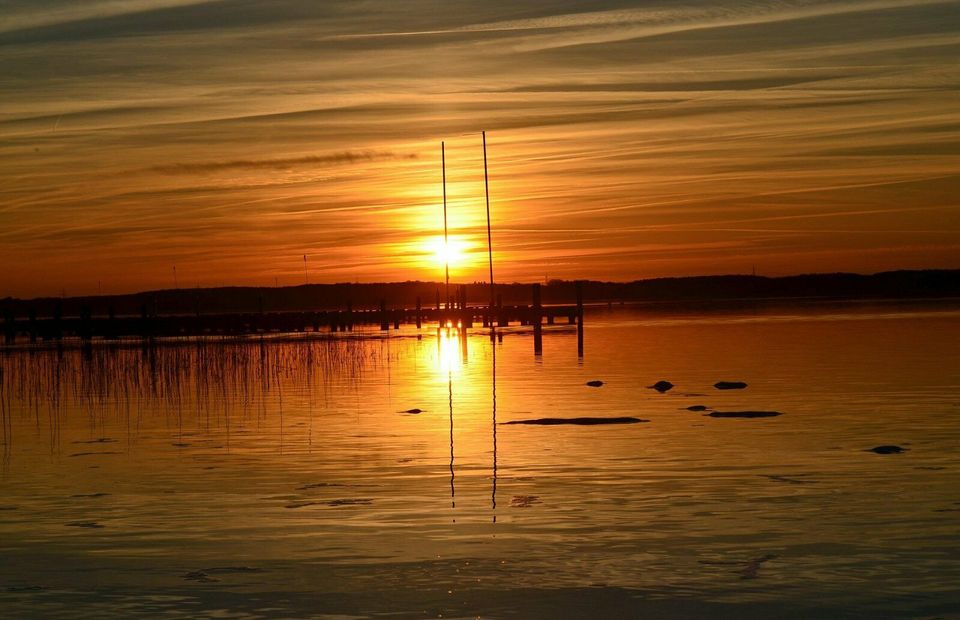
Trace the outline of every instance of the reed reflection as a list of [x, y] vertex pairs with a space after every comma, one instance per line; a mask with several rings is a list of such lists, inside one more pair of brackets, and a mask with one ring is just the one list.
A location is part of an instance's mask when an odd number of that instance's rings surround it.
[[[55, 459], [76, 457], [78, 463], [97, 460], [103, 471], [118, 472], [124, 467], [121, 459], [212, 458], [217, 454], [286, 459], [314, 451], [320, 431], [326, 439], [344, 436], [362, 437], [358, 443], [375, 442], [380, 436], [408, 433], [407, 451], [426, 438], [446, 463], [451, 509], [465, 509], [457, 504], [457, 486], [475, 480], [488, 490], [477, 493], [496, 523], [498, 471], [497, 384], [498, 342], [485, 336], [470, 338], [464, 330], [454, 327], [438, 329], [435, 356], [411, 339], [386, 339], [310, 340], [183, 341], [152, 346], [131, 343], [75, 349], [33, 349], [0, 356], [0, 422], [4, 467], [40, 445]], [[447, 427], [434, 436], [429, 414], [401, 426], [391, 410], [364, 417], [358, 402], [385, 403], [401, 394], [403, 399], [433, 391], [414, 404], [440, 412], [446, 399]], [[425, 376], [407, 363], [413, 355], [428, 362]], [[492, 479], [472, 477], [477, 458]], [[401, 381], [390, 386], [389, 373], [400, 362]], [[467, 373], [467, 354], [471, 342], [476, 349], [473, 367]], [[440, 381], [446, 384], [446, 395], [441, 394]], [[490, 351], [481, 349], [489, 341]]]
[[[314, 391], [321, 391], [325, 399], [333, 383], [339, 392], [355, 390], [365, 370], [377, 368], [379, 358], [373, 343], [326, 341], [281, 342], [194, 342], [151, 347], [129, 346], [93, 346], [85, 350], [41, 349], [13, 352], [0, 356], [0, 419], [5, 450], [9, 451], [19, 430], [21, 436], [30, 426], [43, 431], [51, 454], [60, 454], [65, 442], [61, 432], [69, 425], [74, 436], [107, 433], [111, 427], [128, 432], [128, 450], [136, 445], [137, 434], [152, 423], [145, 416], [155, 416], [155, 422], [169, 427], [174, 447], [188, 447], [190, 434], [224, 432], [225, 446], [230, 447], [235, 424], [263, 426], [278, 430], [276, 447], [287, 447], [289, 391], [308, 400], [303, 407], [312, 418]], [[314, 432], [308, 419], [303, 430]], [[297, 400], [294, 414], [301, 409]], [[313, 442], [311, 434], [304, 441]]]

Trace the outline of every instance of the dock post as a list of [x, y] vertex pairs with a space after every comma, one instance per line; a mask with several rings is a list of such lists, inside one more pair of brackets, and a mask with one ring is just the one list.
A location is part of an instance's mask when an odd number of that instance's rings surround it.
[[354, 327], [353, 318], [353, 313], [352, 300], [348, 300], [347, 306], [347, 310], [346, 325], [347, 329], [352, 332]]
[[53, 336], [55, 340], [60, 341], [62, 338], [62, 305], [59, 301], [55, 304], [53, 322]]
[[462, 325], [465, 330], [473, 327], [473, 315], [469, 308], [467, 300], [467, 288], [465, 284], [461, 289], [461, 307]]
[[422, 309], [420, 296], [416, 296], [416, 316], [415, 321], [416, 323], [416, 327], [419, 331], [422, 327], [422, 320], [421, 313]]
[[498, 327], [505, 327], [508, 323], [503, 312], [503, 307], [502, 294], [497, 294], [496, 298], [497, 314], [497, 321]]
[[108, 323], [105, 329], [104, 338], [107, 340], [116, 340], [118, 331], [116, 323], [116, 314], [114, 306], [112, 304], [108, 306]]
[[38, 331], [37, 326], [37, 312], [35, 308], [29, 308], [28, 321], [29, 339], [31, 343], [36, 343]]
[[150, 335], [150, 329], [148, 311], [146, 304], [141, 304], [141, 321], [140, 334], [144, 341], [148, 339]]
[[532, 313], [530, 317], [534, 327], [534, 349], [535, 355], [542, 355], [542, 332], [541, 315], [542, 311], [541, 298], [541, 286], [538, 282], [533, 285], [533, 298]]
[[15, 340], [16, 332], [15, 316], [13, 310], [8, 308], [4, 312], [4, 322], [5, 340], [6, 344], [13, 344]]
[[92, 314], [91, 309], [87, 306], [81, 306], [79, 313], [79, 324], [78, 335], [82, 341], [90, 341], [92, 336], [91, 323]]
[[266, 328], [266, 323], [264, 315], [264, 304], [262, 295], [258, 295], [258, 312], [257, 316], [255, 320], [255, 325], [254, 332], [268, 331]]
[[380, 328], [381, 331], [389, 331], [389, 322], [386, 311], [386, 300], [381, 299], [379, 308]]
[[584, 315], [583, 306], [583, 300], [582, 281], [577, 280], [575, 284], [576, 290], [577, 320], [577, 329], [578, 357], [582, 358], [584, 354], [584, 330], [583, 319]]

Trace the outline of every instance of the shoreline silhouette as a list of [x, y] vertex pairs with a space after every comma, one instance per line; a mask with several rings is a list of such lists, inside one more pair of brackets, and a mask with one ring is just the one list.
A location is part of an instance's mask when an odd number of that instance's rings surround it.
[[[825, 273], [772, 277], [748, 275], [726, 275], [661, 278], [620, 282], [589, 280], [551, 280], [541, 287], [542, 303], [547, 305], [575, 303], [577, 283], [582, 287], [584, 304], [652, 303], [695, 307], [704, 302], [731, 304], [747, 301], [770, 301], [799, 304], [818, 300], [906, 300], [960, 298], [960, 269], [946, 270], [899, 270], [866, 275], [851, 273]], [[282, 287], [259, 287], [237, 286], [151, 290], [117, 295], [91, 295], [66, 297], [0, 298], [0, 310], [7, 316], [22, 318], [33, 312], [38, 316], [79, 316], [83, 310], [97, 315], [138, 316], [145, 306], [153, 314], [241, 313], [357, 309], [376, 309], [383, 299], [393, 307], [413, 307], [419, 297], [428, 306], [443, 293], [445, 283], [428, 281], [310, 284]], [[529, 304], [531, 283], [495, 283], [494, 291], [504, 304]], [[450, 283], [464, 288], [467, 305], [487, 305], [490, 298], [490, 286], [485, 282]]]

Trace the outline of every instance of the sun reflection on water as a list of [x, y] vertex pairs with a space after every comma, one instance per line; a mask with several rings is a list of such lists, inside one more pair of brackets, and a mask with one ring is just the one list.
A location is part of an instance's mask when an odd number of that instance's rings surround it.
[[466, 340], [462, 331], [459, 326], [448, 322], [448, 326], [437, 328], [437, 346], [436, 369], [441, 378], [446, 380], [453, 376], [459, 375], [466, 360]]

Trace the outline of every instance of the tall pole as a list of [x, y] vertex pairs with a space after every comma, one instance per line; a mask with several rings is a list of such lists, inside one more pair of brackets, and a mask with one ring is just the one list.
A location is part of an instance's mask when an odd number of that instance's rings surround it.
[[494, 276], [493, 271], [492, 248], [491, 222], [490, 213], [490, 202], [486, 144], [485, 131], [482, 131], [484, 170], [485, 193], [486, 203], [487, 230], [488, 244], [489, 268], [490, 284], [490, 302], [489, 306], [491, 317], [491, 326], [493, 325], [492, 320], [492, 316], [494, 304]]
[[307, 261], [307, 256], [305, 253], [303, 256], [304, 269], [305, 281], [305, 285], [308, 284], [308, 280]]
[[446, 188], [445, 165], [445, 146], [442, 140], [441, 145], [442, 171], [443, 201], [444, 229], [444, 253], [445, 263], [446, 285], [446, 308], [449, 309], [450, 298], [449, 289], [449, 258], [448, 235], [447, 212], [447, 197]]

